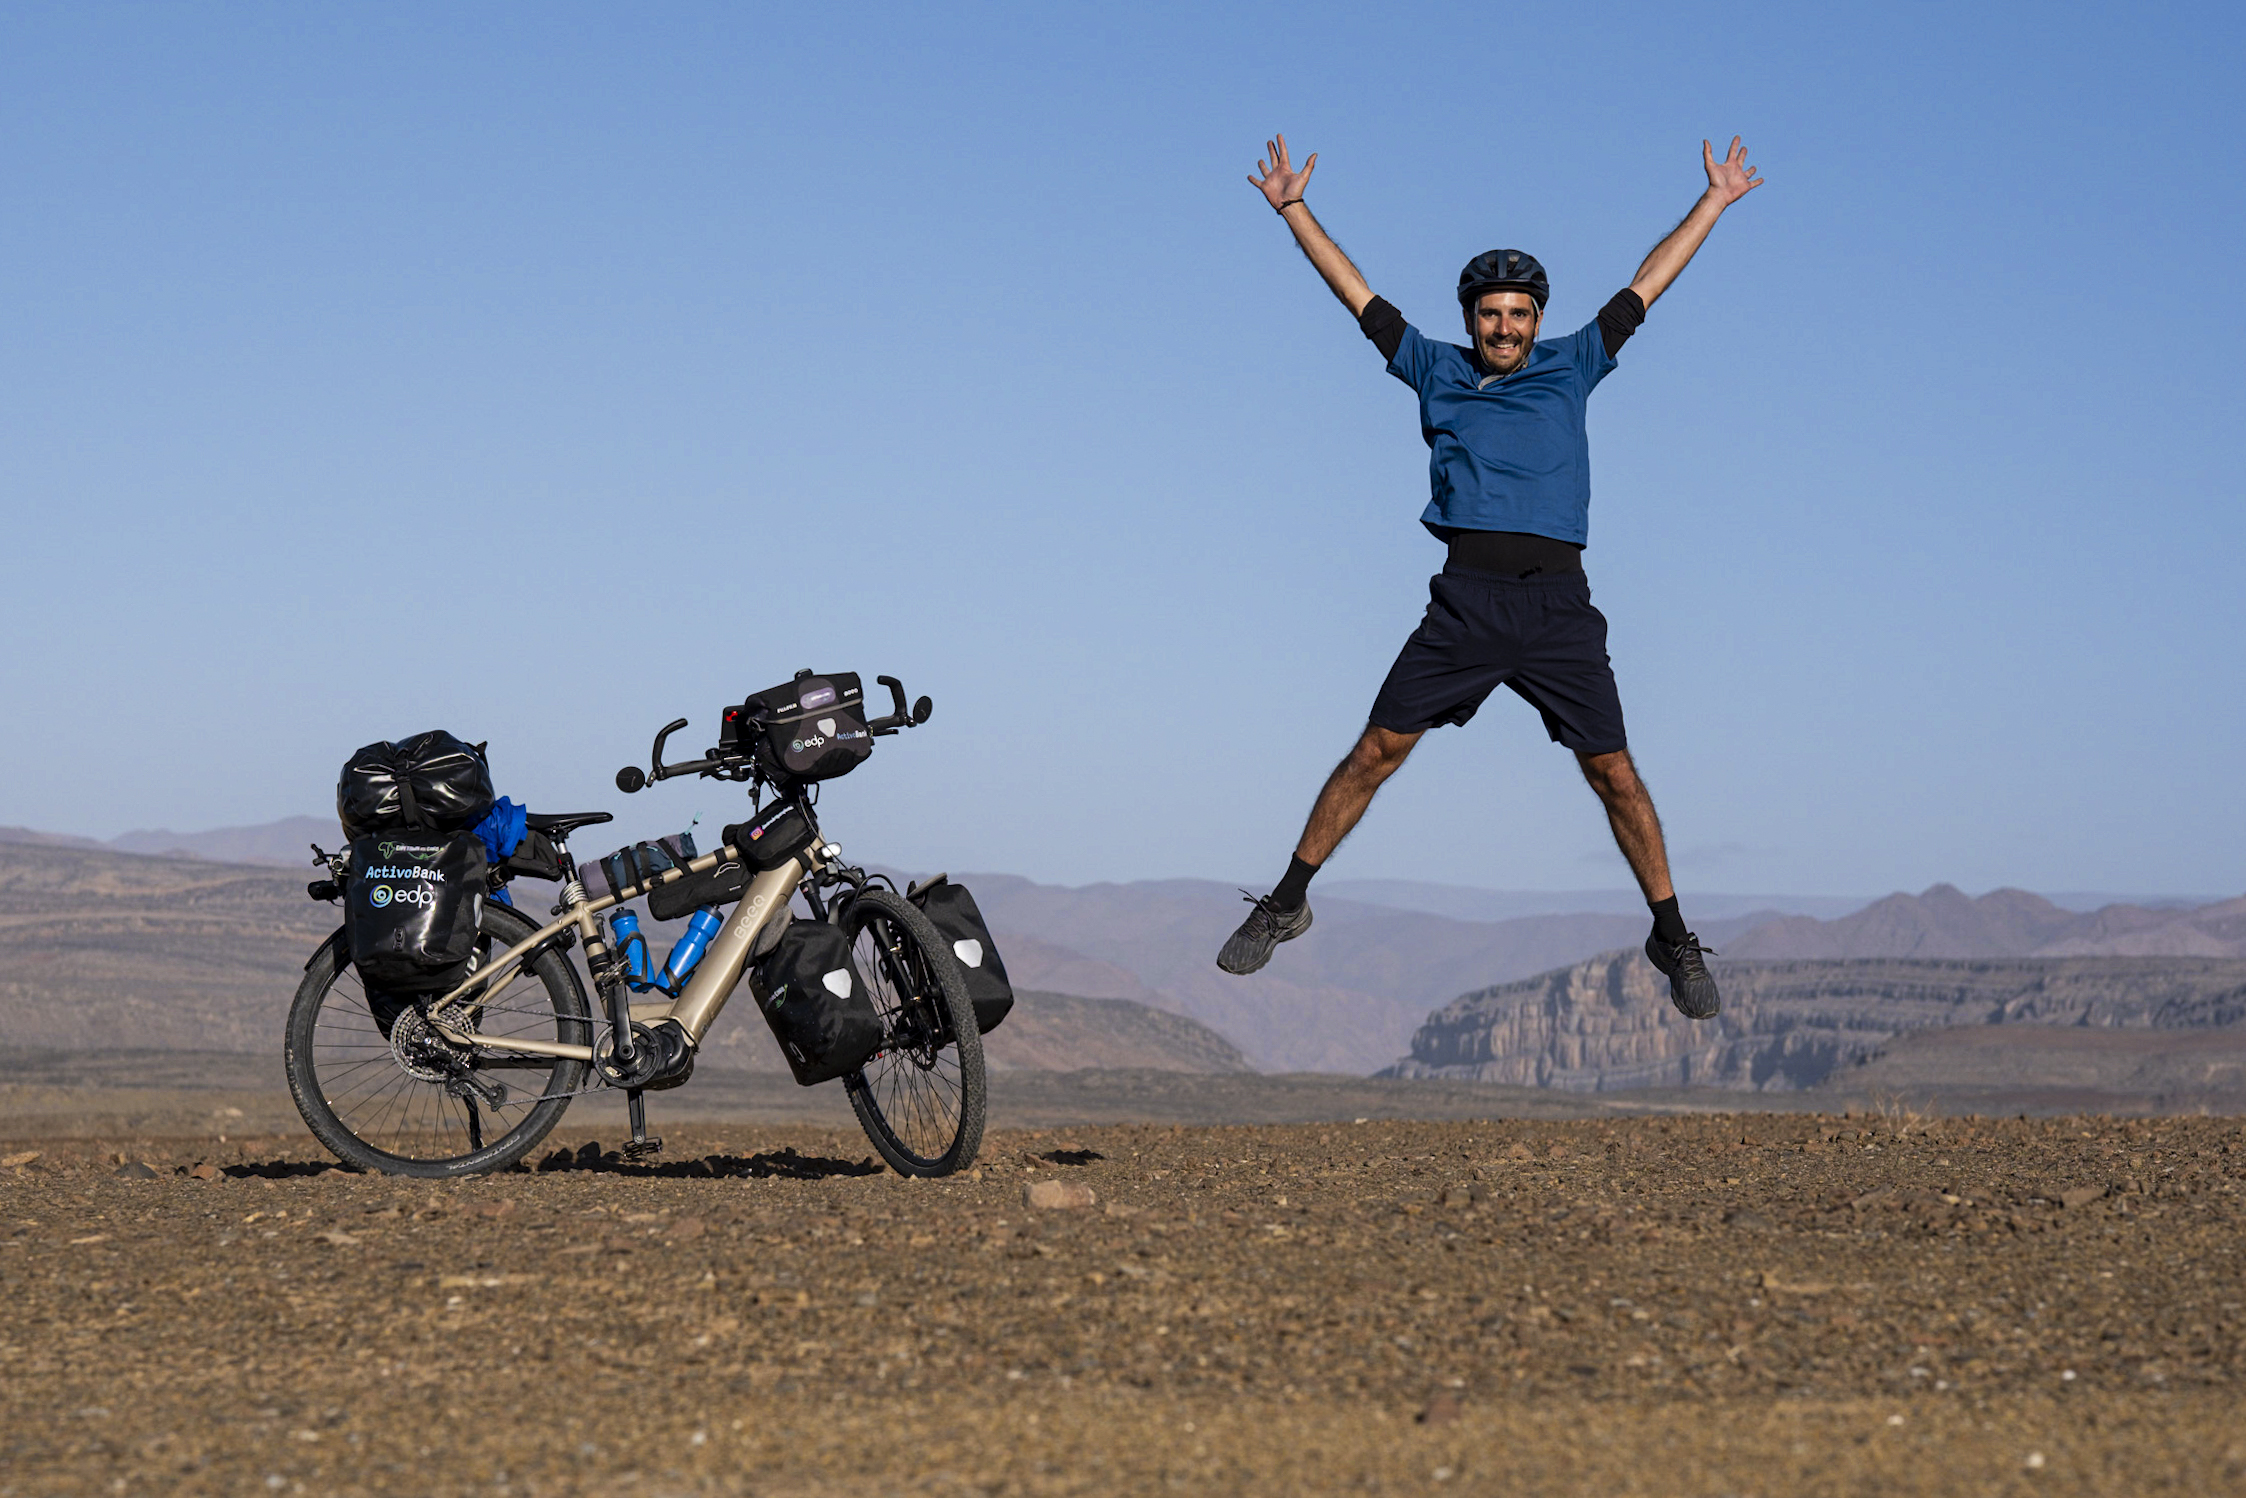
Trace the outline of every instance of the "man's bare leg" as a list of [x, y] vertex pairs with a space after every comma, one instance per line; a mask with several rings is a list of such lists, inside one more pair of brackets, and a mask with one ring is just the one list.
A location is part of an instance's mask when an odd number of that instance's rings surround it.
[[1582, 773], [1605, 807], [1615, 840], [1650, 905], [1673, 898], [1674, 892], [1663, 833], [1653, 802], [1626, 749], [1604, 754], [1577, 756]]
[[1626, 749], [1600, 755], [1577, 755], [1582, 772], [1606, 809], [1613, 834], [1643, 892], [1654, 917], [1654, 928], [1646, 943], [1647, 957], [1669, 981], [1674, 1007], [1691, 1019], [1712, 1018], [1721, 1008], [1717, 986], [1706, 967], [1698, 940], [1685, 926], [1677, 904], [1660, 823], [1651, 796]]
[[1399, 734], [1368, 724], [1356, 745], [1331, 773], [1314, 804], [1287, 875], [1267, 897], [1249, 896], [1254, 908], [1219, 953], [1218, 966], [1225, 971], [1243, 975], [1257, 971], [1267, 963], [1276, 946], [1309, 930], [1311, 914], [1306, 895], [1309, 879], [1359, 821], [1382, 784], [1402, 765], [1421, 735]]
[[1402, 765], [1422, 735], [1396, 733], [1368, 724], [1356, 745], [1333, 770], [1315, 802], [1295, 852], [1307, 865], [1322, 865], [1362, 817], [1380, 787]]

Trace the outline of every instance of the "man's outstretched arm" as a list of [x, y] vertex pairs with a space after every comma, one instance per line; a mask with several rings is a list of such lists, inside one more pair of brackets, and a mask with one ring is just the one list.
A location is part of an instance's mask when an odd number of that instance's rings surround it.
[[1263, 176], [1250, 175], [1248, 180], [1261, 191], [1270, 205], [1285, 219], [1301, 250], [1339, 300], [1357, 317], [1375, 297], [1357, 268], [1323, 229], [1302, 199], [1317, 158], [1314, 152], [1299, 172], [1293, 170], [1283, 134], [1267, 143], [1268, 160], [1256, 163]]
[[1718, 163], [1707, 140], [1702, 143], [1708, 188], [1681, 223], [1655, 246], [1638, 269], [1629, 287], [1649, 308], [1692, 259], [1726, 208], [1762, 183], [1755, 168], [1747, 166], [1741, 140], [1736, 136], [1725, 159]]

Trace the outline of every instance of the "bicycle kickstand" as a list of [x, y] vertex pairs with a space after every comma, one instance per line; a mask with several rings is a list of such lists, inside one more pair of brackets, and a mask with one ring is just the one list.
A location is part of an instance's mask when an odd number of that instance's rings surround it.
[[647, 1133], [645, 1100], [641, 1089], [631, 1088], [626, 1093], [631, 1135], [630, 1141], [623, 1146], [621, 1153], [627, 1160], [640, 1160], [659, 1153], [664, 1144], [660, 1136], [650, 1137]]

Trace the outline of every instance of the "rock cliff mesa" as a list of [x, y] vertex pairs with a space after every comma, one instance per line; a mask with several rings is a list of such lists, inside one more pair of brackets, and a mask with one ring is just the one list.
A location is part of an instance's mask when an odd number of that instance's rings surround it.
[[1550, 973], [1469, 993], [1433, 1012], [1414, 1037], [1409, 1055], [1382, 1076], [1464, 1079], [1585, 1091], [1696, 1086], [1791, 1091], [1814, 1086], [1908, 1032], [1963, 1026], [2018, 1025], [2185, 1031], [2232, 1025], [2246, 1019], [2246, 960], [2149, 958], [1816, 961], [1722, 964], [1725, 1012], [1701, 1025], [1684, 1019], [1670, 1006], [1665, 983], [1639, 953], [1608, 953]]

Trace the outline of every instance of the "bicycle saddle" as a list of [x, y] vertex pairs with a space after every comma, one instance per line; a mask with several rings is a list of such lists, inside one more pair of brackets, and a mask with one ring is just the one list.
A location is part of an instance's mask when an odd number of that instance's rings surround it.
[[577, 813], [569, 814], [532, 812], [526, 814], [525, 824], [528, 828], [545, 833], [554, 838], [565, 839], [572, 830], [583, 826], [604, 823], [614, 820], [612, 814], [603, 812]]

